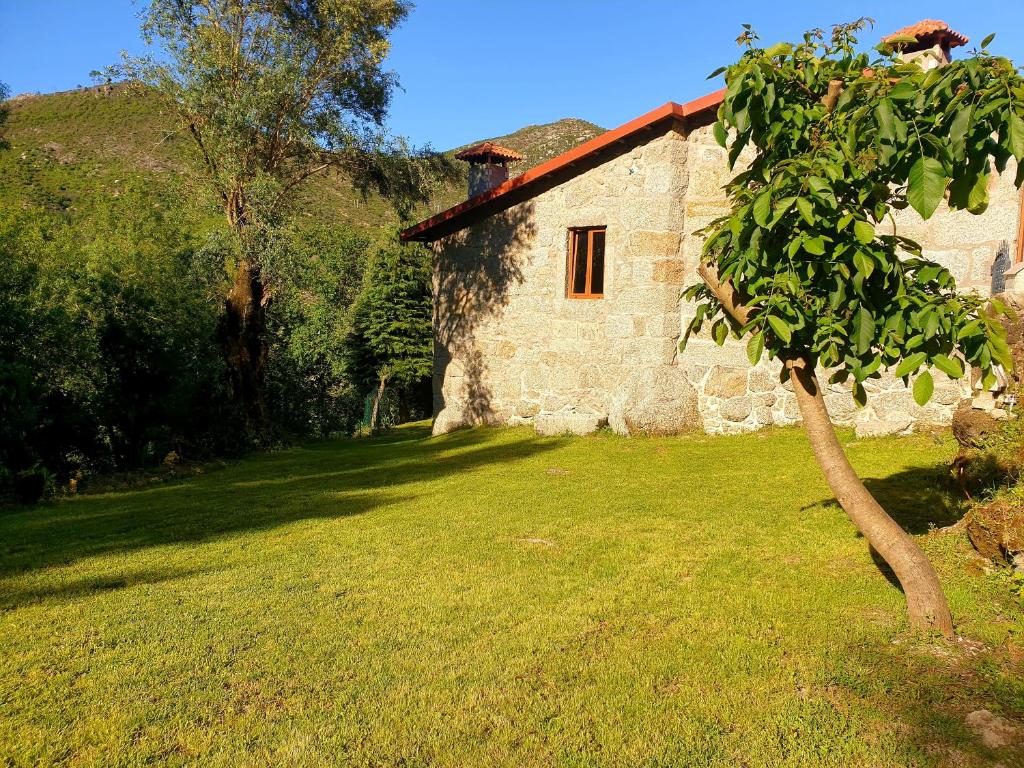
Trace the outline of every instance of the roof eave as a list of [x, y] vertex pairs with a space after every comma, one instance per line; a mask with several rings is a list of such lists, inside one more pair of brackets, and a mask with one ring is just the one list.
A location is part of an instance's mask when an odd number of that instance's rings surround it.
[[719, 106], [724, 98], [724, 89], [681, 105], [674, 102], [669, 102], [633, 120], [606, 132], [487, 191], [454, 206], [400, 232], [401, 241], [430, 242], [467, 226], [469, 222], [460, 226], [457, 219], [488, 204], [498, 200], [512, 191], [521, 189], [551, 175], [663, 121], [670, 119], [684, 120]]

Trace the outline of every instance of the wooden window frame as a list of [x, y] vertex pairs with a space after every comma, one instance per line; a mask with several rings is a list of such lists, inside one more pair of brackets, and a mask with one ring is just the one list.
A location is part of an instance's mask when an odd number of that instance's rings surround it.
[[[596, 232], [603, 232], [605, 240], [604, 278], [607, 279], [607, 225], [602, 225], [571, 227], [568, 231], [568, 254], [566, 290], [566, 297], [572, 299], [604, 299], [604, 280], [601, 293], [595, 293], [591, 292], [592, 280], [593, 256], [593, 239]], [[587, 249], [588, 259], [585, 282], [585, 291], [581, 293], [574, 292], [573, 288], [574, 276], [576, 271], [577, 247], [578, 236], [582, 233], [587, 233]]]

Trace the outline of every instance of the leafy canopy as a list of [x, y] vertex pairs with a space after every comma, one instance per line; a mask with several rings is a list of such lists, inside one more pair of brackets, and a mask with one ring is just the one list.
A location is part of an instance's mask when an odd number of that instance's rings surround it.
[[[836, 370], [832, 380], [853, 378], [855, 400], [866, 402], [863, 381], [892, 366], [902, 378], [924, 369], [915, 381], [914, 396], [923, 405], [932, 393], [932, 366], [956, 378], [964, 375], [964, 361], [979, 368], [988, 384], [993, 381], [992, 365], [1013, 366], [998, 315], [1005, 307], [993, 299], [988, 308], [978, 295], [959, 295], [951, 272], [921, 256], [921, 246], [897, 233], [893, 211], [911, 207], [927, 220], [947, 194], [950, 207], [980, 213], [986, 209], [990, 174], [1005, 169], [1010, 158], [1024, 161], [1024, 81], [1008, 59], [988, 54], [989, 36], [975, 56], [927, 71], [888, 52], [872, 59], [856, 50], [856, 34], [871, 20], [836, 26], [828, 40], [820, 29], [806, 33], [800, 44], [781, 43], [763, 50], [748, 25], [738, 41], [747, 47], [739, 61], [712, 74], [725, 73], [727, 90], [714, 127], [715, 139], [728, 150], [730, 167], [750, 155], [749, 165], [728, 183], [731, 212], [706, 228], [703, 256], [736, 291], [751, 312], [743, 325], [727, 314], [709, 285], [697, 283], [685, 295], [700, 302], [687, 336], [712, 320], [712, 336], [721, 345], [731, 329], [737, 337], [748, 336], [748, 355], [754, 365], [765, 349], [772, 358], [801, 359]], [[1018, 165], [1016, 185], [1024, 181], [1024, 166]]]
[[150, 87], [165, 98], [194, 143], [231, 226], [242, 232], [249, 225], [272, 226], [291, 199], [291, 191], [309, 177], [332, 169], [342, 170], [360, 191], [378, 190], [404, 213], [423, 199], [439, 157], [430, 151], [417, 153], [385, 131], [384, 121], [397, 77], [384, 68], [391, 32], [406, 16], [409, 6], [400, 0], [150, 0], [142, 14], [142, 29], [148, 44], [159, 42], [164, 52], [160, 57], [126, 57], [122, 65], [108, 70], [110, 76], [124, 77]]

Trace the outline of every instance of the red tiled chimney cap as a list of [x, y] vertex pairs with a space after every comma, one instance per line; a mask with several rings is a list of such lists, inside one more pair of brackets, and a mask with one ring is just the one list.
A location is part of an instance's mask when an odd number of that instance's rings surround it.
[[507, 162], [514, 162], [523, 160], [525, 156], [514, 150], [489, 141], [485, 141], [467, 148], [456, 153], [455, 158], [468, 161], [495, 159]]
[[970, 41], [967, 37], [953, 30], [946, 22], [940, 20], [926, 19], [910, 25], [882, 38], [883, 44], [895, 38], [904, 37], [916, 37], [917, 43], [893, 43], [891, 47], [908, 52], [926, 49], [938, 44], [944, 48], [952, 48], [964, 45]]

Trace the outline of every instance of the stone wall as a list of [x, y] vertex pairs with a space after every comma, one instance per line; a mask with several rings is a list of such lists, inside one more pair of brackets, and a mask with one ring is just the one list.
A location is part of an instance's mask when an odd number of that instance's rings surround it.
[[[771, 424], [784, 425], [796, 423], [800, 419], [791, 386], [779, 384], [781, 365], [764, 358], [758, 366], [751, 368], [743, 344], [730, 338], [722, 348], [713, 341], [707, 330], [690, 340], [678, 363], [696, 390], [704, 430], [710, 433], [730, 433], [754, 430]], [[1019, 198], [1013, 184], [1014, 167], [992, 182], [990, 208], [982, 217], [941, 208], [927, 223], [911, 210], [901, 212], [897, 220], [900, 233], [919, 241], [926, 256], [949, 268], [965, 290], [974, 290], [986, 295], [1002, 287], [992, 278], [993, 268], [1001, 277], [1006, 257], [1015, 246]], [[959, 401], [971, 394], [967, 381], [954, 382], [938, 371], [931, 371], [937, 383], [934, 395], [926, 407], [917, 406], [910, 388], [891, 376], [864, 382], [869, 396], [866, 408], [857, 408], [847, 385], [830, 385], [824, 399], [835, 423], [856, 427], [858, 434], [871, 435], [908, 431], [914, 424], [948, 424]], [[698, 279], [696, 274], [702, 239], [693, 233], [729, 211], [723, 187], [732, 174], [728, 169], [725, 150], [716, 143], [708, 126], [689, 133], [691, 181], [685, 198], [686, 226], [683, 248], [687, 286]], [[694, 315], [694, 305], [680, 304], [682, 334]], [[819, 370], [819, 378], [825, 382], [829, 372]]]
[[[447, 237], [437, 244], [436, 307], [435, 431], [445, 431], [469, 423], [534, 424], [543, 432], [591, 431], [611, 417], [615, 397], [634, 373], [674, 366], [679, 334], [679, 292], [685, 276], [681, 245], [689, 143], [680, 133], [670, 130], [505, 211]], [[570, 299], [566, 295], [568, 229], [596, 225], [607, 226], [604, 299]]]
[[[766, 359], [751, 369], [742, 344], [731, 340], [720, 348], [705, 334], [692, 339], [681, 355], [677, 344], [693, 313], [693, 306], [679, 300], [680, 291], [695, 279], [702, 238], [693, 233], [729, 209], [722, 187], [731, 175], [722, 151], [706, 126], [684, 135], [674, 129], [438, 242], [435, 276], [435, 432], [477, 423], [532, 424], [542, 433], [589, 432], [607, 423], [618, 433], [670, 433], [696, 427], [712, 433], [749, 431], [771, 424], [793, 424], [799, 417], [791, 386], [779, 384], [779, 365]], [[1014, 252], [1019, 204], [1011, 167], [992, 181], [990, 209], [982, 216], [942, 209], [927, 223], [908, 210], [897, 218], [900, 232], [921, 242], [926, 256], [948, 267], [964, 288], [985, 294], [1002, 290], [1000, 279]], [[857, 409], [847, 386], [830, 386], [825, 400], [834, 419], [867, 435], [905, 431], [916, 423], [946, 424], [970, 387], [936, 374], [936, 393], [924, 408], [917, 406], [908, 387], [890, 377], [867, 382], [869, 406]], [[605, 296], [597, 301], [566, 298], [568, 228], [595, 225], [607, 226]]]

